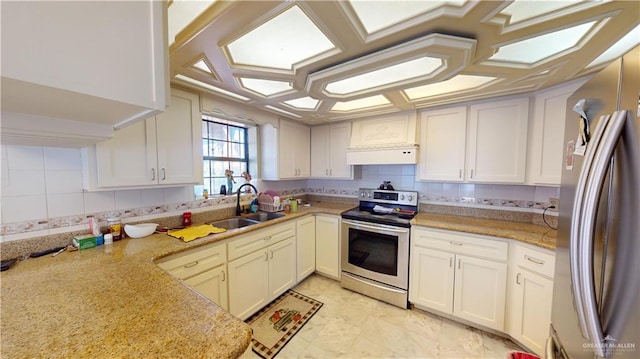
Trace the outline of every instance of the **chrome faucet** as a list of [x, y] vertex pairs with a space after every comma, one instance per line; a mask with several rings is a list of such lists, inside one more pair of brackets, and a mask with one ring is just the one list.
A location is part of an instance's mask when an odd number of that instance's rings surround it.
[[241, 185], [240, 185], [237, 190], [237, 198], [236, 211], [236, 215], [239, 216], [242, 212], [240, 205], [240, 199], [241, 189], [246, 186], [248, 186], [252, 187], [256, 194], [257, 196], [258, 192], [257, 188], [253, 185], [249, 183], [245, 183]]

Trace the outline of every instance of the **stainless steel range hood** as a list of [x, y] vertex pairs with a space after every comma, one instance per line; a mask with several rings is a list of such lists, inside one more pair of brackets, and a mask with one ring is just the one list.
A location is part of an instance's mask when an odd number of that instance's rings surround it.
[[347, 151], [347, 165], [412, 164], [417, 164], [418, 147], [416, 139], [416, 111], [406, 111], [378, 118], [353, 122], [350, 145]]

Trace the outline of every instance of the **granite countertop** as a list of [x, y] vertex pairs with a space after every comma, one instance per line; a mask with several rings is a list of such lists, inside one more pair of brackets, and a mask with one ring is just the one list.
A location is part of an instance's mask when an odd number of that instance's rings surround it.
[[531, 244], [548, 249], [555, 250], [557, 241], [557, 231], [545, 226], [528, 223], [460, 216], [424, 213], [418, 213], [412, 221], [412, 225], [422, 226], [455, 231], [471, 233], [512, 239]]
[[328, 203], [311, 207], [301, 207], [298, 212], [264, 223], [209, 236], [186, 243], [164, 234], [155, 234], [144, 238], [126, 239], [111, 244], [76, 252], [64, 252], [54, 258], [50, 255], [22, 261], [1, 274], [1, 357], [97, 358], [112, 357], [171, 357], [234, 358], [240, 356], [250, 344], [251, 331], [249, 326], [188, 287], [154, 264], [154, 259], [263, 228], [269, 225], [316, 213], [338, 214], [354, 206]]

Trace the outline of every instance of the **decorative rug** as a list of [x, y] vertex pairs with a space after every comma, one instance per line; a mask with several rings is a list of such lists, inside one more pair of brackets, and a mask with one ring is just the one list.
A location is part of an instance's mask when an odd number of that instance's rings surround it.
[[251, 341], [253, 351], [265, 359], [270, 359], [274, 357], [322, 306], [323, 303], [303, 295], [292, 290], [288, 290], [260, 311], [245, 321], [252, 327], [253, 333]]

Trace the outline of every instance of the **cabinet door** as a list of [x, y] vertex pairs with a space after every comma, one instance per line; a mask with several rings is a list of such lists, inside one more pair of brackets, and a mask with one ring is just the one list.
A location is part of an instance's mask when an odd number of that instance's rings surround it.
[[296, 257], [295, 238], [291, 237], [268, 248], [269, 258], [269, 302], [296, 284]]
[[340, 255], [339, 251], [340, 243], [340, 218], [336, 216], [316, 216], [316, 271], [336, 279], [340, 278]]
[[329, 177], [330, 162], [329, 159], [330, 155], [328, 150], [331, 146], [330, 135], [330, 126], [318, 126], [311, 129], [311, 176], [319, 178]]
[[157, 156], [158, 160], [158, 178], [160, 184], [179, 184], [202, 183], [202, 148], [201, 144], [202, 134], [202, 119], [199, 110], [199, 101], [198, 96], [184, 91], [172, 90], [171, 99], [171, 106], [163, 113], [156, 115]]
[[297, 133], [295, 137], [296, 141], [295, 149], [293, 147], [293, 152], [295, 156], [295, 166], [297, 170], [297, 177], [310, 177], [311, 173], [310, 166], [310, 128], [305, 126], [297, 125]]
[[456, 254], [456, 263], [454, 291], [454, 315], [481, 325], [500, 331], [504, 331], [504, 320], [506, 296], [506, 263], [500, 263]]
[[228, 311], [228, 293], [226, 275], [226, 267], [223, 265], [184, 280], [184, 282], [190, 286], [196, 291], [209, 299], [224, 309]]
[[473, 182], [524, 183], [525, 177], [529, 99], [507, 100], [470, 106], [469, 127], [467, 138], [467, 153], [466, 160], [467, 180]]
[[458, 182], [464, 180], [465, 151], [467, 118], [467, 107], [456, 107], [454, 108], [425, 112], [421, 113], [420, 132], [420, 155], [417, 170], [417, 179], [432, 181], [453, 181]]
[[158, 183], [158, 175], [156, 167], [157, 162], [156, 151], [155, 118], [150, 118], [116, 131], [112, 139], [96, 144], [96, 151], [97, 185], [101, 187], [146, 186]]
[[329, 174], [331, 178], [336, 178], [349, 179], [353, 178], [353, 168], [351, 165], [347, 165], [347, 149], [350, 143], [351, 129], [351, 124], [347, 122], [330, 126], [330, 143], [325, 147], [325, 151], [329, 150]]
[[[286, 178], [294, 178], [298, 176], [297, 159], [296, 151], [298, 151], [297, 147], [299, 143], [298, 134], [298, 125], [285, 121], [280, 121], [279, 129], [278, 148], [278, 154], [279, 178], [285, 179]], [[305, 146], [309, 146], [308, 142]]]
[[297, 267], [296, 272], [297, 282], [299, 282], [315, 271], [316, 264], [315, 262], [316, 258], [315, 237], [316, 236], [315, 229], [315, 217], [309, 217], [304, 219], [298, 220], [296, 234], [296, 249]]
[[455, 255], [451, 253], [434, 250], [413, 245], [410, 260], [410, 275], [409, 298], [410, 302], [422, 306], [435, 309], [445, 313], [452, 313], [453, 309], [454, 277], [454, 267]]
[[549, 279], [522, 269], [518, 267], [515, 290], [516, 294], [513, 306], [510, 310], [511, 324], [511, 335], [517, 340], [539, 355], [543, 355], [543, 348], [549, 332], [549, 326], [551, 319], [551, 312], [553, 289], [553, 282]]
[[269, 279], [268, 250], [260, 250], [235, 260], [228, 263], [229, 287], [229, 309], [230, 313], [244, 320], [260, 309], [270, 301], [269, 288]]

